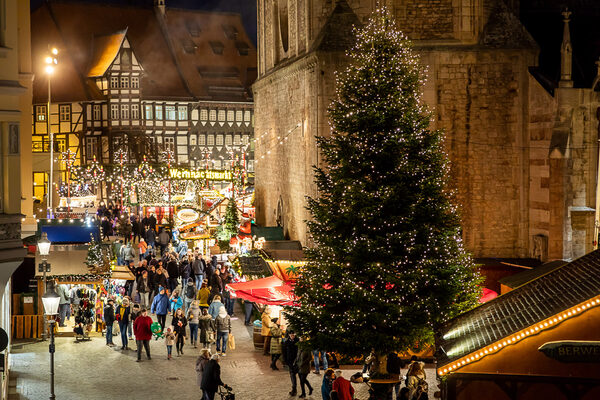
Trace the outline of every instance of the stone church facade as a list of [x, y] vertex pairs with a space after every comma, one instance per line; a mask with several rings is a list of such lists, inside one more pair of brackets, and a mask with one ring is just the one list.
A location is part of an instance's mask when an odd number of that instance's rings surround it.
[[[538, 47], [516, 16], [515, 2], [500, 0], [386, 0], [386, 4], [396, 18], [398, 27], [412, 39], [428, 72], [423, 98], [434, 111], [434, 126], [446, 132], [446, 150], [451, 161], [451, 180], [461, 212], [465, 244], [475, 257], [536, 258], [543, 260], [575, 258], [593, 249], [597, 173], [598, 95], [593, 89], [574, 89], [570, 83], [570, 62], [563, 62], [560, 87], [550, 87], [532, 72], [537, 63]], [[253, 87], [255, 103], [255, 137], [257, 222], [266, 225], [282, 225], [287, 237], [300, 240], [303, 245], [311, 245], [305, 222], [309, 218], [305, 196], [316, 196], [312, 166], [321, 164], [314, 136], [329, 135], [327, 110], [335, 90], [334, 72], [343, 68], [346, 62], [344, 51], [353, 41], [352, 26], [364, 23], [378, 2], [373, 0], [258, 0], [258, 78]], [[563, 43], [563, 60], [569, 60], [571, 48]], [[568, 25], [565, 21], [565, 30], [568, 42]]]

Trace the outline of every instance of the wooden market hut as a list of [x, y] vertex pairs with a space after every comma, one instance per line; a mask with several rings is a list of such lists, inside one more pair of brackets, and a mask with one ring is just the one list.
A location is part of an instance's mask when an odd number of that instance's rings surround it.
[[591, 400], [600, 398], [600, 249], [552, 270], [448, 322], [438, 335], [437, 372], [443, 379], [443, 398], [450, 399], [523, 400], [545, 398], [555, 400]]

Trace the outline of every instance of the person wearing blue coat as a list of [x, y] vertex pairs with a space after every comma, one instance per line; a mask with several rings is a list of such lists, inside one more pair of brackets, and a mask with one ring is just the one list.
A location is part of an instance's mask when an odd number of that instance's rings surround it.
[[154, 298], [151, 307], [151, 313], [156, 315], [159, 323], [163, 331], [165, 326], [166, 320], [166, 316], [168, 312], [169, 308], [169, 299], [166, 293], [165, 293], [165, 287], [159, 286], [159, 293]]
[[210, 314], [213, 320], [217, 317], [219, 313], [220, 307], [225, 305], [221, 302], [221, 300], [220, 296], [216, 295], [215, 295], [210, 305], [208, 310], [208, 314]]
[[181, 308], [183, 304], [183, 300], [181, 296], [179, 294], [179, 290], [175, 290], [172, 295], [170, 299], [170, 309], [174, 316], [177, 310]]

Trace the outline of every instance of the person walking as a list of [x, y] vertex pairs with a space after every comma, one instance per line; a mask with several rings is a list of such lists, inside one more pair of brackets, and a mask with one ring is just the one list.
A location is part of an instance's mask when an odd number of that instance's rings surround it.
[[168, 286], [168, 282], [167, 278], [165, 274], [166, 270], [159, 265], [156, 269], [155, 273], [153, 277], [153, 285], [156, 291], [155, 296], [158, 292], [158, 288], [161, 287], [166, 289]]
[[166, 320], [166, 316], [168, 312], [169, 306], [169, 299], [165, 292], [164, 286], [159, 287], [159, 294], [154, 297], [151, 307], [151, 314], [156, 314], [158, 322], [161, 326], [162, 330], [164, 330]]
[[263, 355], [269, 355], [271, 336], [270, 325], [271, 327], [270, 307], [266, 306], [262, 314], [261, 321], [262, 319], [261, 335], [263, 339]]
[[174, 331], [176, 336], [176, 347], [178, 356], [183, 355], [183, 348], [185, 340], [186, 334], [187, 319], [186, 319], [181, 308], [178, 308], [174, 314], [171, 325], [174, 327]]
[[219, 362], [220, 358], [218, 354], [213, 354], [209, 362], [205, 366], [203, 371], [202, 378], [201, 387], [207, 400], [214, 400], [217, 391], [219, 386], [222, 386], [229, 390], [232, 389], [223, 383], [221, 379], [220, 372], [220, 367]]
[[220, 308], [225, 305], [221, 303], [221, 299], [220, 296], [215, 296], [212, 301], [209, 308], [208, 307], [208, 312], [214, 320], [215, 319], [216, 319], [219, 313]]
[[145, 233], [145, 239], [147, 243], [149, 248], [155, 249], [156, 237], [156, 233], [155, 229], [148, 229]]
[[210, 293], [210, 290], [207, 285], [206, 280], [204, 280], [199, 290], [198, 290], [196, 299], [199, 301], [199, 306], [203, 309], [208, 309], [209, 305], [208, 301]]
[[334, 381], [332, 386], [332, 390], [336, 392], [339, 400], [352, 400], [354, 397], [354, 389], [349, 381], [345, 379], [342, 375], [342, 371], [338, 369], [335, 371], [335, 375], [336, 379]]
[[152, 337], [151, 324], [152, 326], [152, 319], [147, 314], [147, 308], [142, 308], [139, 316], [135, 319], [133, 327], [136, 340], [137, 348], [137, 362], [141, 362], [142, 347], [145, 349], [148, 360], [151, 360], [150, 347], [149, 342]]
[[60, 298], [59, 303], [59, 327], [66, 327], [65, 321], [67, 320], [68, 309], [69, 310], [71, 306], [70, 301], [70, 296], [68, 287], [65, 285], [58, 284], [58, 280], [56, 280], [55, 285], [56, 291]]
[[170, 237], [166, 229], [162, 228], [161, 227], [158, 237], [158, 245], [161, 257], [163, 255], [164, 255], [165, 250], [169, 243], [170, 239]]
[[271, 322], [270, 332], [272, 337], [270, 345], [271, 362], [270, 366], [272, 370], [279, 370], [276, 364], [281, 355], [282, 351], [281, 341], [282, 331], [278, 323], [278, 318], [273, 318]]
[[287, 338], [283, 342], [282, 349], [283, 359], [284, 363], [288, 365], [292, 389], [289, 393], [290, 396], [295, 396], [297, 392], [297, 379], [298, 369], [295, 362], [298, 355], [298, 349], [297, 345], [299, 341], [295, 334], [295, 332], [291, 330], [287, 332]]
[[116, 240], [113, 244], [113, 253], [116, 257], [116, 262], [118, 266], [119, 266], [123, 265], [123, 261], [121, 257], [121, 249], [123, 246], [123, 240]]
[[296, 359], [296, 365], [298, 370], [298, 374], [300, 383], [301, 391], [302, 392], [299, 398], [306, 398], [306, 393], [305, 388], [308, 387], [308, 396], [312, 395], [313, 389], [309, 382], [307, 378], [311, 368], [312, 354], [311, 350], [305, 349], [300, 350]]
[[141, 225], [137, 216], [136, 215], [133, 219], [132, 226], [132, 232], [133, 234], [132, 243], [135, 242], [136, 238], [138, 239], [138, 242], [142, 236], [143, 228]]
[[223, 283], [220, 274], [220, 269], [217, 268], [212, 275], [209, 282], [210, 290], [210, 295], [209, 300], [214, 298], [218, 296], [221, 300], [222, 298]]
[[126, 245], [121, 248], [121, 254], [123, 261], [124, 265], [130, 265], [134, 260], [135, 256], [133, 248], [131, 247], [131, 243], [127, 243]]
[[426, 374], [424, 368], [424, 363], [419, 361], [415, 359], [410, 365], [407, 372], [406, 387], [410, 389], [409, 398], [412, 399], [416, 392], [420, 381], [426, 379]]
[[116, 317], [118, 321], [119, 328], [121, 336], [122, 345], [121, 350], [129, 349], [128, 346], [128, 341], [127, 330], [131, 317], [131, 311], [129, 299], [125, 297], [122, 302], [117, 308], [116, 313]]
[[254, 304], [253, 302], [246, 300], [244, 300], [244, 304], [245, 320], [244, 324], [247, 326], [252, 325], [251, 321]]
[[201, 314], [201, 311], [197, 300], [193, 300], [190, 307], [188, 311], [188, 315], [187, 315], [190, 331], [190, 335], [191, 345], [195, 348], [197, 348], [198, 336], [199, 319]]
[[197, 255], [195, 259], [192, 264], [192, 271], [194, 275], [195, 279], [195, 284], [197, 288], [200, 288], [202, 284], [204, 275], [205, 265], [204, 261], [200, 255]]
[[[202, 349], [199, 356], [196, 361], [195, 369], [197, 376], [197, 383], [200, 388], [202, 387], [202, 379], [205, 368], [211, 357], [210, 350], [206, 349]], [[206, 398], [203, 392], [202, 400], [206, 400]]]
[[335, 373], [333, 369], [329, 368], [324, 372], [324, 375], [321, 388], [321, 390], [323, 400], [330, 400], [333, 382], [335, 379]]
[[148, 246], [145, 240], [146, 239], [141, 238], [139, 241], [138, 246], [139, 257], [139, 261], [142, 261], [148, 250]]
[[137, 291], [139, 294], [140, 300], [140, 304], [145, 307], [149, 307], [149, 296], [151, 288], [150, 287], [151, 284], [147, 270], [142, 270], [140, 275], [137, 279], [136, 283]]
[[172, 355], [172, 349], [176, 336], [170, 326], [168, 329], [167, 327], [167, 331], [165, 334], [165, 342], [167, 349], [167, 359], [171, 361]]
[[195, 299], [197, 291], [196, 287], [194, 283], [194, 279], [190, 277], [187, 282], [184, 292], [184, 312], [186, 315], [188, 311], [192, 302]]
[[212, 343], [211, 336], [214, 336], [215, 332], [214, 320], [213, 319], [206, 308], [202, 308], [202, 314], [199, 318], [199, 328], [200, 332], [199, 337], [200, 342], [203, 348], [210, 348], [210, 344]]
[[114, 300], [111, 298], [109, 298], [106, 306], [104, 309], [104, 319], [106, 326], [106, 345], [110, 347], [114, 346], [112, 339], [113, 324], [115, 320], [114, 306]]
[[218, 354], [221, 348], [221, 356], [226, 356], [227, 346], [228, 339], [231, 332], [231, 318], [228, 314], [224, 306], [219, 309], [219, 313], [215, 321], [215, 327], [217, 334], [216, 350]]
[[175, 316], [175, 312], [183, 306], [183, 301], [180, 295], [179, 290], [174, 290], [170, 299], [170, 310]]
[[314, 373], [318, 375], [320, 374], [319, 367], [319, 353], [321, 354], [322, 360], [322, 361], [321, 365], [324, 372], [328, 367], [327, 355], [326, 352], [317, 349], [312, 351], [315, 369]]
[[170, 256], [166, 269], [168, 274], [168, 282], [169, 292], [172, 293], [178, 285], [179, 271], [178, 265], [175, 256]]

